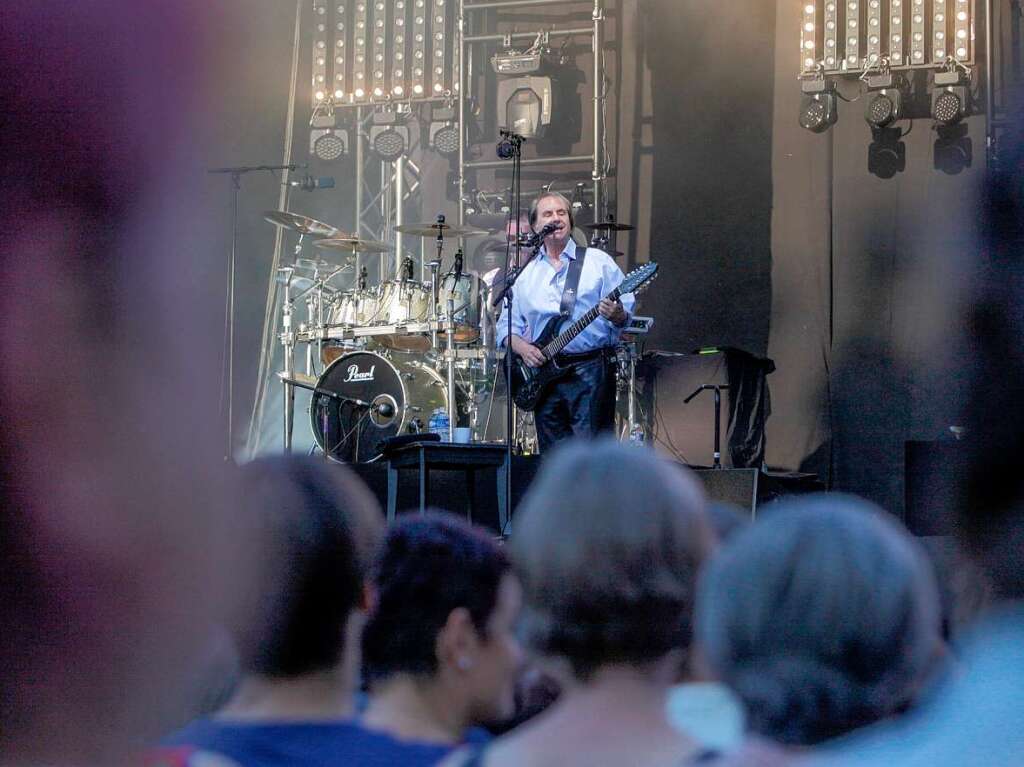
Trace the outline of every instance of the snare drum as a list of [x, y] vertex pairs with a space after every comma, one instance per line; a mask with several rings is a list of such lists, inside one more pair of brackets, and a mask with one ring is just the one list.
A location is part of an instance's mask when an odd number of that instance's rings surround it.
[[439, 286], [437, 312], [438, 317], [447, 317], [449, 299], [453, 300], [454, 312], [454, 320], [456, 327], [454, 341], [467, 343], [476, 341], [480, 335], [480, 320], [481, 298], [480, 281], [475, 275], [462, 274], [456, 283], [453, 273], [442, 278]]
[[[426, 430], [433, 409], [446, 407], [447, 391], [444, 379], [436, 370], [415, 359], [390, 360], [373, 352], [359, 351], [346, 354], [329, 365], [317, 381], [317, 387], [338, 394], [342, 400], [314, 393], [310, 409], [311, 426], [317, 445], [339, 460], [351, 462], [363, 462], [378, 455], [378, 444], [387, 437]], [[369, 408], [356, 402], [370, 403]], [[327, 432], [325, 441], [325, 420]]]

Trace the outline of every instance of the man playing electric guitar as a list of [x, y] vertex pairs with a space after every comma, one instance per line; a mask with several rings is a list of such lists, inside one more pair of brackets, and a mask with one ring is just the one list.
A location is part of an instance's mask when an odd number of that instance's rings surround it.
[[[542, 368], [549, 360], [533, 341], [550, 336], [550, 322], [565, 328], [596, 306], [599, 316], [583, 330], [555, 357], [559, 367], [571, 367], [570, 371], [547, 386], [534, 409], [539, 444], [542, 452], [558, 441], [574, 436], [589, 437], [613, 427], [615, 408], [614, 346], [633, 309], [634, 299], [630, 293], [613, 302], [604, 298], [623, 282], [624, 274], [610, 255], [598, 249], [578, 247], [572, 238], [573, 221], [570, 201], [560, 194], [549, 191], [535, 200], [530, 211], [530, 224], [537, 232], [547, 225], [558, 225], [556, 229], [546, 236], [539, 250], [517, 279], [513, 291], [511, 348], [530, 368]], [[506, 342], [508, 323], [504, 308], [496, 330], [496, 341], [500, 346]]]

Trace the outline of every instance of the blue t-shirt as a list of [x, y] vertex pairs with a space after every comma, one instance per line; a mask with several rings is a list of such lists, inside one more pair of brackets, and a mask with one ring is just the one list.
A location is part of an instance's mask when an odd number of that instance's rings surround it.
[[187, 757], [192, 750], [220, 755], [230, 759], [242, 767], [323, 766], [341, 767], [351, 765], [355, 767], [432, 767], [453, 751], [452, 747], [435, 744], [400, 741], [388, 735], [370, 730], [350, 721], [327, 723], [253, 723], [207, 719], [198, 719], [162, 741], [160, 750], [167, 757], [174, 751], [177, 758], [169, 759], [161, 763], [190, 764], [193, 760]]

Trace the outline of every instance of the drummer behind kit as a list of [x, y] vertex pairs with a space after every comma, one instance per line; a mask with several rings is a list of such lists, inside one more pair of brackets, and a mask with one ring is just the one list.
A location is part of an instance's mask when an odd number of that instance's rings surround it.
[[[316, 445], [326, 455], [344, 462], [367, 462], [378, 456], [387, 438], [430, 430], [432, 423], [448, 423], [440, 439], [450, 440], [457, 426], [470, 426], [475, 441], [504, 438], [504, 406], [495, 406], [495, 399], [506, 396], [501, 364], [493, 344], [495, 316], [488, 311], [490, 286], [464, 267], [463, 250], [457, 250], [448, 273], [440, 274], [445, 239], [485, 235], [487, 231], [447, 224], [441, 215], [436, 222], [397, 226], [396, 232], [436, 240], [436, 258], [428, 264], [432, 278], [425, 283], [413, 279], [413, 260], [402, 260], [395, 278], [370, 287], [361, 256], [391, 252], [389, 243], [359, 238], [317, 220], [280, 210], [264, 213], [266, 221], [299, 234], [294, 263], [282, 269], [284, 329], [280, 336], [285, 352], [285, 369], [280, 375], [286, 386], [285, 445], [290, 450], [294, 385], [313, 390], [309, 420]], [[622, 293], [645, 284], [658, 268], [651, 263], [628, 275]], [[306, 374], [293, 372], [294, 345], [305, 344]], [[306, 303], [307, 321], [292, 331], [291, 315], [300, 299]], [[300, 258], [303, 238], [311, 237], [320, 258]], [[556, 371], [545, 369], [525, 387], [533, 391], [543, 386]], [[523, 384], [521, 371], [512, 379], [516, 402], [520, 402]], [[520, 422], [514, 437], [521, 445], [530, 444]], [[593, 230], [628, 227], [611, 223], [588, 225]], [[316, 376], [315, 358], [326, 367]], [[347, 290], [338, 287], [346, 275], [350, 281]]]

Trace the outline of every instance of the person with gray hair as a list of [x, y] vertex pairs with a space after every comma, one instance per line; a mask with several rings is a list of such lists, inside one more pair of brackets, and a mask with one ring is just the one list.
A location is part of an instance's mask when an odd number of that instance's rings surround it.
[[665, 698], [687, 658], [697, 572], [713, 544], [713, 534], [705, 515], [703, 491], [692, 474], [649, 451], [630, 448], [610, 440], [562, 445], [542, 469], [518, 511], [511, 546], [513, 562], [523, 582], [524, 598], [521, 632], [525, 645], [563, 687], [559, 699], [541, 714], [479, 752], [451, 761], [452, 765], [495, 767], [542, 763], [563, 765], [640, 764], [652, 767], [684, 765], [699, 755], [697, 743], [666, 720]]
[[551, 322], [560, 322], [563, 329], [597, 306], [599, 316], [568, 343], [554, 359], [560, 367], [572, 369], [569, 375], [555, 381], [540, 398], [535, 410], [535, 420], [541, 452], [559, 441], [573, 437], [591, 437], [613, 428], [615, 401], [614, 348], [634, 306], [634, 297], [630, 293], [613, 302], [605, 298], [624, 281], [624, 274], [611, 256], [600, 249], [577, 246], [571, 237], [574, 224], [571, 202], [564, 195], [549, 191], [539, 196], [532, 204], [528, 222], [537, 233], [547, 232], [535, 255], [526, 264], [516, 281], [511, 308], [511, 335], [509, 330], [508, 315], [504, 308], [496, 328], [496, 342], [499, 347], [506, 343], [531, 368], [541, 367], [549, 360], [535, 343]]
[[[706, 566], [697, 596], [696, 627], [698, 652], [709, 673], [732, 688], [745, 704], [752, 735], [785, 747], [814, 746], [890, 716], [908, 707], [933, 669], [942, 649], [937, 592], [928, 560], [910, 536], [873, 504], [852, 496], [823, 494], [781, 503], [724, 545]], [[753, 751], [774, 751], [771, 746], [754, 747]]]

